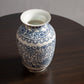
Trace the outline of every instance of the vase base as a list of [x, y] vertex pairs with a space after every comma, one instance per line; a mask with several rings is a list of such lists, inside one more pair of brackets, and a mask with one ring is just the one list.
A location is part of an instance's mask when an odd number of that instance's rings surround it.
[[46, 70], [46, 68], [40, 69], [39, 70], [37, 69], [38, 70], [30, 69], [25, 65], [24, 65], [27, 69], [29, 72], [37, 73], [42, 72]]
[[46, 70], [46, 68], [39, 70], [32, 70], [28, 69], [29, 72], [37, 73], [42, 72]]

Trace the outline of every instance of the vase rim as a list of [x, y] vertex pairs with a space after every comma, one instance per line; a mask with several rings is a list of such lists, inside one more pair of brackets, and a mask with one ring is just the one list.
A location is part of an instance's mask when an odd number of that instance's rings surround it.
[[[37, 27], [35, 26], [40, 26], [45, 25], [45, 24], [50, 22], [51, 18], [51, 16], [49, 12], [45, 10], [41, 9], [30, 9], [25, 11], [21, 14], [20, 18], [21, 22], [25, 24], [25, 25], [32, 26]], [[34, 20], [41, 21], [43, 23], [33, 24], [29, 23], [29, 21], [36, 21]]]

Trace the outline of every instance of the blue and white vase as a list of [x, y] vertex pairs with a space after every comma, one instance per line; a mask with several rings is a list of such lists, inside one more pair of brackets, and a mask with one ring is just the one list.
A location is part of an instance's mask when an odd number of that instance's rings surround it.
[[28, 10], [22, 13], [20, 18], [23, 24], [21, 25], [17, 31], [16, 36], [17, 40], [17, 44], [19, 52], [19, 54], [20, 54], [22, 58], [22, 62], [23, 64], [29, 71], [34, 72], [38, 72], [43, 71], [48, 67], [52, 60], [54, 53], [56, 41], [56, 36], [55, 32], [53, 28], [49, 23], [51, 19], [51, 15], [46, 11], [41, 9], [32, 9]]

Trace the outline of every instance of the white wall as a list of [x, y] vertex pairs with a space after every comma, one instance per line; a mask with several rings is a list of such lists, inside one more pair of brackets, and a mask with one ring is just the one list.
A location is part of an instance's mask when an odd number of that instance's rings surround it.
[[28, 9], [33, 8], [41, 8], [47, 10], [51, 13], [62, 16], [69, 18], [83, 25], [84, 25], [84, 0], [0, 0], [0, 16], [2, 16], [14, 13], [22, 12]]

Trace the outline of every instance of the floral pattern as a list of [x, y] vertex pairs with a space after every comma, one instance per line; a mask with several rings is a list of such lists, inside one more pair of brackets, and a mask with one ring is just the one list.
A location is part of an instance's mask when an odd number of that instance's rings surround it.
[[24, 40], [28, 41], [26, 42], [29, 43], [33, 42], [34, 44], [48, 42], [52, 37], [52, 36], [56, 35], [55, 34], [54, 30], [50, 24], [45, 25], [47, 26], [43, 26], [38, 28], [34, 28], [30, 27], [26, 28], [25, 27], [24, 25], [21, 25], [17, 33], [18, 33], [19, 38], [21, 38], [24, 42]]
[[19, 52], [22, 57], [22, 59], [24, 66], [26, 66], [29, 70], [36, 71], [40, 71], [44, 69], [50, 64], [53, 57], [54, 52], [55, 48], [56, 39], [55, 36], [55, 32], [53, 28], [50, 24], [46, 24], [46, 25], [36, 28], [31, 27], [27, 27], [27, 28], [23, 25], [21, 25], [17, 32], [17, 43]]

